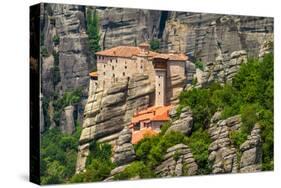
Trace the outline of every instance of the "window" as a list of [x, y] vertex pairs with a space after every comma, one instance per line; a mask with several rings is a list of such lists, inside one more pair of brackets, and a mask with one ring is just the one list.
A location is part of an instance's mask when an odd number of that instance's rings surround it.
[[127, 69], [127, 66], [125, 66], [125, 69]]
[[113, 77], [115, 77], [115, 74], [113, 74]]
[[160, 92], [157, 94], [160, 95]]
[[105, 72], [103, 72], [103, 75], [105, 75]]
[[140, 68], [142, 69], [143, 68], [142, 64]]
[[160, 83], [158, 84], [159, 86], [160, 88]]
[[161, 77], [159, 76], [158, 76], [159, 78]]
[[116, 62], [117, 64], [117, 60], [116, 58]]
[[123, 76], [125, 76], [125, 72], [123, 72]]
[[110, 62], [112, 62], [112, 59], [110, 59]]
[[106, 67], [105, 63], [104, 65], [104, 69]]
[[134, 130], [140, 130], [140, 123], [138, 123], [134, 126]]
[[114, 66], [112, 66], [112, 70], [114, 70]]

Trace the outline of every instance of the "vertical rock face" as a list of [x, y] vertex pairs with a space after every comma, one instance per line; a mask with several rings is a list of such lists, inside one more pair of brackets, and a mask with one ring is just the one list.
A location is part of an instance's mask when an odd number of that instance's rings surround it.
[[196, 175], [198, 167], [188, 146], [187, 146], [183, 144], [178, 144], [176, 145], [171, 147], [167, 149], [167, 152], [164, 157], [164, 161], [155, 169], [156, 174], [161, 177], [182, 176], [192, 175]]
[[186, 108], [183, 108], [179, 118], [178, 120], [172, 122], [172, 124], [167, 130], [165, 134], [167, 134], [173, 131], [178, 132], [180, 132], [186, 135], [189, 135], [191, 133], [193, 125], [193, 121], [192, 112], [190, 108], [188, 107], [184, 107]]
[[[41, 51], [46, 51], [47, 55], [42, 58], [42, 84], [43, 96], [48, 98], [51, 102], [53, 96], [57, 94], [59, 98], [67, 91], [78, 89], [82, 89], [83, 96], [87, 96], [89, 78], [88, 80], [88, 74], [93, 66], [93, 62], [91, 54], [89, 53], [88, 42], [88, 37], [86, 33], [85, 16], [85, 7], [76, 5], [48, 4], [42, 4], [43, 13], [41, 16], [41, 29], [42, 33], [41, 38]], [[77, 106], [75, 104], [75, 109], [78, 113], [77, 117], [81, 117], [81, 112], [80, 108], [84, 106], [82, 99]], [[49, 114], [49, 118], [53, 116], [53, 114]], [[65, 130], [62, 124], [61, 130]], [[50, 122], [54, 122], [51, 118]], [[66, 121], [64, 124], [68, 124]], [[73, 132], [69, 130], [68, 132]]]
[[60, 126], [62, 133], [71, 134], [75, 131], [75, 125], [73, 116], [74, 112], [74, 106], [67, 106], [66, 108], [65, 106], [60, 122], [61, 120]]
[[119, 137], [118, 137], [115, 149], [114, 148], [113, 162], [115, 162], [118, 166], [127, 164], [131, 162], [135, 159], [135, 153], [133, 145], [131, 144], [132, 134], [132, 133], [128, 127], [124, 127], [124, 128], [120, 133]]
[[158, 35], [159, 29], [159, 23], [161, 11], [147, 10], [135, 9], [113, 8], [97, 8], [98, 12], [101, 22], [100, 21], [101, 29], [101, 40], [100, 42], [102, 49], [105, 49], [117, 46], [118, 45], [135, 45], [153, 38]]
[[[152, 104], [151, 97], [155, 90], [154, 86], [150, 83], [148, 75], [142, 74], [134, 74], [130, 80], [121, 80], [108, 89], [106, 90], [99, 88], [95, 91], [93, 95], [89, 96], [84, 112], [84, 117], [83, 128], [80, 139], [80, 143], [77, 162], [77, 171], [81, 171], [85, 165], [86, 157], [88, 156], [82, 154], [87, 152], [87, 145], [93, 140], [110, 143], [114, 147], [121, 131], [129, 124], [134, 113], [139, 110], [146, 108]], [[121, 153], [120, 149], [117, 153]], [[119, 143], [120, 145], [121, 139]]]
[[240, 116], [234, 116], [224, 120], [214, 121], [219, 119], [217, 114], [216, 113], [216, 118], [214, 117], [212, 122], [209, 127], [208, 131], [213, 142], [210, 144], [209, 149], [209, 161], [212, 162], [212, 173], [216, 174], [219, 173], [233, 173], [238, 172], [238, 164], [236, 152], [237, 152], [236, 148], [232, 145], [229, 135], [230, 131], [238, 130], [240, 128], [241, 120]]
[[262, 158], [261, 141], [260, 131], [261, 133], [260, 125], [256, 123], [248, 138], [240, 147], [242, 154], [240, 162], [240, 172], [256, 172], [261, 171]]

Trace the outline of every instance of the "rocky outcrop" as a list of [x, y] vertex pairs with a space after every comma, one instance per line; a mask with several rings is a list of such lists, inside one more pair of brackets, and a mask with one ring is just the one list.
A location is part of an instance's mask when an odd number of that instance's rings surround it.
[[120, 133], [119, 137], [118, 137], [115, 149], [114, 148], [113, 162], [115, 162], [118, 166], [127, 164], [131, 162], [135, 159], [135, 153], [134, 148], [131, 142], [132, 137], [132, 133], [128, 127], [124, 127], [124, 128]]
[[212, 164], [212, 173], [215, 174], [219, 173], [256, 172], [261, 171], [262, 154], [261, 145], [261, 139], [260, 132], [261, 132], [259, 124], [255, 124], [255, 125], [247, 139], [239, 148], [235, 148], [232, 143], [229, 137], [230, 132], [239, 130], [241, 123], [241, 118], [239, 115], [228, 118], [224, 120], [220, 120], [220, 112], [216, 112], [211, 121], [208, 131], [213, 142], [209, 145], [209, 160]]
[[236, 148], [233, 146], [229, 137], [230, 132], [233, 131], [238, 130], [240, 127], [241, 122], [241, 118], [239, 115], [231, 117], [227, 119], [223, 120], [219, 120], [220, 118], [220, 114], [216, 113], [212, 119], [211, 123], [208, 130], [211, 140], [212, 138], [212, 142], [209, 146], [209, 160], [212, 164], [212, 172], [213, 174], [224, 173], [233, 173], [238, 172], [238, 164], [236, 152], [237, 152]]
[[240, 172], [256, 172], [261, 171], [262, 157], [261, 139], [260, 132], [261, 132], [260, 125], [256, 123], [253, 129], [245, 142], [240, 146], [240, 150], [242, 153], [240, 161]]
[[[179, 119], [176, 120], [172, 122], [172, 124], [167, 130], [165, 134], [167, 134], [174, 131], [176, 132], [180, 132], [186, 135], [189, 135], [191, 133], [193, 125], [193, 121], [192, 112], [190, 108], [188, 107], [186, 107], [182, 109]], [[172, 114], [171, 114], [172, 116], [174, 115]]]
[[113, 162], [117, 164], [118, 166], [112, 170], [109, 177], [104, 180], [105, 181], [110, 181], [114, 179], [114, 176], [124, 171], [129, 164], [136, 159], [134, 148], [131, 142], [132, 137], [132, 133], [128, 127], [123, 127], [125, 128], [121, 131], [116, 143], [116, 145], [114, 149], [113, 160]]
[[196, 69], [195, 80], [196, 78], [197, 84], [196, 82], [196, 87], [201, 87], [206, 85], [211, 82], [216, 81], [223, 84], [227, 82], [231, 82], [232, 79], [235, 75], [239, 69], [241, 65], [242, 64], [247, 62], [247, 55], [246, 51], [242, 50], [240, 51], [235, 51], [231, 53], [229, 57], [218, 56], [214, 62], [209, 62], [204, 68], [204, 70]]
[[71, 134], [75, 131], [75, 124], [73, 114], [74, 116], [74, 106], [68, 106], [66, 107], [65, 107], [63, 112], [62, 113], [60, 122], [60, 126], [62, 133]]
[[183, 144], [178, 144], [176, 145], [171, 147], [167, 149], [167, 151], [163, 159], [165, 160], [160, 164], [160, 165], [156, 167], [155, 172], [157, 176], [161, 177], [182, 176], [187, 176], [196, 175], [198, 167], [188, 146], [187, 146]]
[[[108, 89], [104, 90], [101, 88], [97, 88], [93, 95], [89, 96], [88, 101], [85, 107], [84, 111], [84, 115], [83, 128], [79, 142], [80, 144], [79, 148], [89, 149], [82, 146], [89, 144], [93, 140], [101, 142], [106, 142], [111, 144], [115, 146], [120, 133], [126, 125], [127, 126], [130, 122], [132, 117], [136, 110], [140, 110], [146, 108], [154, 102], [151, 99], [155, 89], [153, 85], [151, 85], [148, 75], [142, 74], [134, 74], [131, 79], [127, 80], [128, 79], [121, 80], [113, 85]], [[85, 158], [85, 156], [78, 154], [77, 170], [85, 168], [81, 164], [86, 159], [82, 159], [79, 157]], [[85, 151], [80, 151], [77, 153], [85, 153]]]

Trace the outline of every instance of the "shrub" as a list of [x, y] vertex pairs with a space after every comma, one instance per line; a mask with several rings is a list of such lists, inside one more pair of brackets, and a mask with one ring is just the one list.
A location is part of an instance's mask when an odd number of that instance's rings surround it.
[[56, 35], [53, 37], [53, 41], [54, 45], [58, 45], [60, 41], [60, 39], [58, 35]]
[[239, 149], [241, 144], [245, 142], [247, 139], [247, 133], [246, 133], [242, 131], [232, 131], [229, 136], [231, 140], [233, 145], [238, 149]]
[[147, 167], [142, 161], [137, 161], [132, 163], [127, 167], [126, 167], [124, 171], [116, 175], [115, 175], [114, 179], [117, 180], [123, 180], [132, 178], [138, 176], [141, 178], [150, 178], [155, 177], [155, 175], [152, 170]]
[[48, 57], [49, 55], [47, 48], [43, 46], [41, 46], [41, 55], [44, 57]]
[[154, 50], [158, 50], [160, 47], [160, 40], [158, 39], [152, 39], [150, 42], [150, 49], [156, 51]]
[[204, 69], [204, 63], [202, 61], [198, 60], [197, 59], [194, 63], [196, 67], [197, 68], [203, 71]]

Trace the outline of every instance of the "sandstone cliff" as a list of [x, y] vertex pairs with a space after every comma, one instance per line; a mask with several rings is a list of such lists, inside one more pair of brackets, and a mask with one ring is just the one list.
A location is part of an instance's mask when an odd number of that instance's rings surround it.
[[120, 132], [123, 128], [129, 124], [134, 112], [137, 110], [143, 109], [151, 105], [151, 96], [154, 92], [154, 86], [150, 83], [148, 75], [136, 74], [132, 78], [128, 80], [126, 79], [115, 84], [111, 88], [104, 90], [101, 88], [97, 88], [93, 95], [90, 95], [84, 111], [84, 117], [83, 128], [80, 139], [80, 144], [79, 148], [77, 164], [77, 168], [76, 168], [78, 172], [84, 169], [87, 156], [84, 154], [89, 152], [87, 150], [90, 142], [94, 140], [102, 142], [106, 142], [112, 144], [114, 149], [116, 142], [120, 134]]

